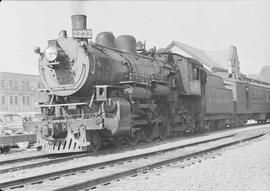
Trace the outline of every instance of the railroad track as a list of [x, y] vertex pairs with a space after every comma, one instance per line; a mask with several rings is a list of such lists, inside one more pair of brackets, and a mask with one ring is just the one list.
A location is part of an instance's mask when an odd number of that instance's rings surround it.
[[[22, 158], [18, 158], [0, 161], [0, 174], [5, 172], [18, 170], [27, 168], [31, 168], [31, 167], [31, 163], [35, 163], [34, 159], [35, 160], [44, 159], [50, 159], [47, 161], [52, 161], [52, 159], [57, 158], [56, 163], [57, 161], [61, 162], [60, 158], [62, 157], [64, 159], [61, 161], [65, 161], [77, 158], [88, 156], [97, 155], [101, 155], [106, 154], [110, 150], [110, 154], [116, 152], [120, 149], [126, 149], [130, 146], [126, 145], [123, 145], [119, 148], [113, 148], [105, 149], [93, 154], [94, 153], [77, 153], [57, 154], [50, 154], [38, 155], [30, 156]], [[161, 140], [157, 142], [148, 143], [148, 145], [159, 144], [165, 143], [169, 141], [176, 141], [180, 138], [179, 137], [171, 137], [165, 140]], [[212, 130], [211, 132], [216, 133], [214, 132], [218, 133], [232, 130], [232, 129], [222, 129], [218, 130]], [[192, 138], [202, 135], [200, 134], [192, 134], [186, 137], [186, 138]], [[29, 161], [30, 165], [22, 165], [21, 167], [16, 165], [16, 163], [24, 163]], [[244, 127], [248, 127], [262, 125], [266, 125], [264, 124], [249, 124], [245, 126]], [[1, 169], [1, 166], [5, 166], [3, 165], [7, 166], [8, 165], [12, 165], [16, 167], [5, 168], [6, 170]], [[42, 166], [42, 164], [47, 165], [46, 161], [43, 162], [45, 163], [40, 163], [40, 165], [36, 164], [33, 164], [32, 166]], [[139, 147], [143, 145], [145, 145], [145, 143], [140, 143], [137, 145], [132, 147]], [[233, 128], [233, 131], [234, 130], [243, 129], [243, 127], [237, 127], [239, 128]], [[181, 137], [181, 138], [185, 138], [185, 137]]]
[[[116, 153], [120, 151], [124, 151], [130, 149], [127, 145], [122, 145], [121, 147], [105, 149], [96, 153], [79, 153], [55, 155], [45, 155], [31, 156], [23, 158], [12, 159], [10, 160], [0, 161], [0, 174], [26, 169], [45, 166], [47, 165], [60, 163], [75, 159], [92, 156], [99, 156], [108, 154], [112, 154]], [[178, 137], [171, 137], [169, 139], [157, 142], [150, 143], [149, 146], [157, 144], [161, 144], [165, 143], [169, 141], [176, 141], [180, 138]], [[144, 143], [141, 143], [134, 147], [135, 149], [145, 145]], [[199, 136], [196, 134], [192, 134], [194, 135], [189, 136], [189, 138], [194, 137], [192, 138]], [[250, 124], [247, 126], [257, 126], [257, 124]], [[240, 129], [244, 129], [242, 128], [234, 128], [234, 130]], [[228, 131], [228, 129], [224, 130], [221, 130], [221, 132], [226, 131]], [[215, 131], [213, 132], [217, 132], [219, 131]]]
[[[198, 149], [198, 150], [185, 153], [179, 153], [180, 155], [174, 153], [172, 157], [172, 155], [160, 154], [156, 160], [149, 161], [148, 165], [146, 161], [143, 164], [141, 161], [137, 161], [137, 165], [133, 165], [133, 167], [129, 168], [116, 168], [117, 170], [110, 171], [114, 172], [106, 175], [102, 175], [99, 177], [84, 181], [66, 186], [59, 188], [54, 189], [54, 191], [71, 191], [85, 189], [95, 189], [99, 185], [109, 185], [112, 180], [120, 181], [121, 178], [131, 176], [136, 176], [141, 173], [142, 174], [148, 173], [148, 171], [180, 161], [189, 160], [194, 157], [200, 157], [200, 155], [204, 155], [210, 152], [211, 153], [214, 151], [246, 141], [258, 138], [265, 134], [258, 134], [260, 135], [251, 136], [243, 139], [234, 140], [217, 144], [218, 145], [213, 145], [209, 147], [203, 148]], [[142, 158], [146, 160], [149, 158]]]
[[[38, 186], [38, 190], [42, 190], [42, 185], [46, 185], [43, 189], [46, 190], [76, 190], [90, 187], [93, 188], [99, 184], [105, 184], [110, 181], [142, 172], [180, 160], [200, 155], [204, 153], [220, 149], [244, 141], [257, 138], [264, 135], [262, 134], [256, 134], [258, 135], [242, 138], [238, 138], [234, 135], [229, 135], [212, 139], [197, 142], [186, 145], [178, 146], [143, 154], [120, 158], [103, 162], [72, 168], [34, 176], [8, 181], [0, 183], [0, 187], [4, 190], [9, 188], [13, 190], [36, 190], [32, 187]], [[79, 181], [75, 184], [68, 186], [61, 187], [59, 182], [64, 181], [63, 185], [67, 185], [71, 182], [76, 182], [76, 177], [80, 179], [84, 175], [88, 175], [86, 179], [88, 181]], [[195, 146], [196, 147], [201, 149], [194, 150]], [[92, 176], [91, 180], [88, 179]]]
[[[36, 167], [40, 167], [53, 164], [64, 162], [75, 159], [93, 156], [97, 156], [116, 153], [121, 148], [116, 148], [112, 149], [106, 149], [97, 153], [84, 153], [78, 154], [78, 153], [71, 156], [63, 156], [55, 155], [57, 156], [51, 155], [44, 155], [29, 157], [18, 159], [14, 159], [0, 162], [0, 174], [26, 169], [28, 169]], [[211, 140], [201, 141], [196, 143], [192, 143], [191, 145], [205, 143], [214, 140], [216, 140], [221, 139], [219, 138], [215, 138]], [[220, 138], [224, 138], [225, 138], [233, 136], [234, 134], [233, 135], [229, 135]], [[138, 148], [142, 145], [137, 145]], [[183, 147], [186, 146], [190, 146], [188, 145], [183, 145]], [[124, 145], [122, 149], [125, 147]], [[54, 157], [58, 156], [57, 157], [57, 158]]]
[[18, 158], [6, 160], [0, 161], [0, 166], [6, 165], [9, 164], [13, 164], [21, 162], [29, 161], [37, 159], [47, 158], [49, 156], [47, 155], [38, 155], [34, 156], [31, 156], [22, 158]]
[[75, 154], [77, 155], [69, 156], [60, 156], [46, 155], [34, 156], [17, 159], [14, 159], [0, 162], [0, 174], [26, 169], [37, 167], [45, 166], [54, 163], [58, 163], [63, 162], [77, 158], [86, 156], [84, 155], [86, 154], [81, 155], [79, 154]]
[[[0, 174], [26, 169], [27, 169], [44, 166], [63, 162], [75, 159], [86, 157], [95, 156], [99, 156], [108, 154], [112, 154], [116, 153], [120, 151], [124, 151], [130, 149], [130, 146], [126, 145], [122, 145], [122, 146], [115, 148], [106, 148], [96, 153], [75, 153], [71, 154], [71, 153], [64, 155], [63, 154], [45, 155], [32, 156], [21, 158], [12, 159], [10, 160], [0, 161]], [[159, 144], [161, 144], [172, 141], [178, 141], [180, 137], [172, 137], [165, 140], [163, 140], [156, 142], [149, 143], [149, 146]], [[145, 143], [140, 143], [137, 145], [132, 147], [134, 150], [134, 148], [138, 148], [142, 146], [145, 146]], [[198, 136], [195, 134], [191, 136], [189, 136], [189, 138], [193, 138]]]

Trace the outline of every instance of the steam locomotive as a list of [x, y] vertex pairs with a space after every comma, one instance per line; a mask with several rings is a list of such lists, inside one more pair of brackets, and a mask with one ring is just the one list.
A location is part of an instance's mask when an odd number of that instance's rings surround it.
[[[48, 41], [48, 46], [42, 53], [39, 47], [34, 50], [39, 56], [39, 69], [41, 80], [49, 93], [48, 101], [39, 105], [44, 116], [43, 121], [37, 126], [37, 143], [41, 149], [51, 153], [75, 152], [88, 150], [93, 151], [99, 150], [103, 143], [113, 140], [124, 141], [131, 145], [135, 145], [140, 141], [150, 142], [155, 139], [165, 139], [170, 135], [185, 132], [191, 132], [214, 128], [223, 128], [235, 125], [245, 124], [249, 118], [264, 122], [269, 118], [270, 110], [270, 86], [264, 85], [252, 84], [246, 80], [230, 79], [225, 83], [221, 77], [212, 74], [198, 61], [172, 52], [151, 50], [147, 51], [142, 45], [137, 43], [135, 37], [128, 35], [123, 35], [116, 38], [109, 32], [102, 32], [97, 35], [95, 42], [88, 41], [92, 37], [91, 30], [86, 28], [86, 15], [72, 15], [72, 37], [68, 39], [66, 31], [61, 31], [56, 39]], [[253, 102], [249, 92], [252, 89], [260, 89], [262, 97], [254, 97]]]

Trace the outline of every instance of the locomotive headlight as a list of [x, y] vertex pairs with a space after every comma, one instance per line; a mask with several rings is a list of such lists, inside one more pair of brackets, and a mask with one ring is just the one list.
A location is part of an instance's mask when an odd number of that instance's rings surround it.
[[58, 51], [56, 47], [54, 46], [49, 46], [45, 51], [45, 56], [48, 61], [51, 62], [55, 61], [58, 55]]

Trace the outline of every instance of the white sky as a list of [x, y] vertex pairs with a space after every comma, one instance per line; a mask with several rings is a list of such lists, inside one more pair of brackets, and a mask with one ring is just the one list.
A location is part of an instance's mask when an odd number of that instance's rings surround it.
[[88, 28], [92, 28], [94, 35], [102, 31], [112, 31], [115, 36], [123, 34], [130, 34], [135, 36], [137, 40], [146, 40], [148, 49], [155, 45], [159, 48], [167, 46], [171, 41], [175, 40], [205, 50], [219, 50], [226, 49], [231, 45], [237, 46], [240, 63], [241, 71], [246, 74], [259, 72], [262, 66], [266, 65], [270, 65], [270, 1], [264, 0], [213, 1], [209, 0], [203, 1], [149, 1], [145, 2], [139, 1], [103, 1], [99, 2], [95, 1], [74, 2], [64, 1], [49, 2], [45, 1], [26, 1], [22, 2], [10, 1], [5, 1], [0, 3], [0, 71], [34, 74], [38, 74], [37, 62], [38, 58], [33, 51], [33, 47], [40, 46], [43, 51], [47, 44], [47, 40], [56, 38], [59, 31], [66, 28], [69, 36], [71, 29], [71, 15], [80, 13], [88, 15]]

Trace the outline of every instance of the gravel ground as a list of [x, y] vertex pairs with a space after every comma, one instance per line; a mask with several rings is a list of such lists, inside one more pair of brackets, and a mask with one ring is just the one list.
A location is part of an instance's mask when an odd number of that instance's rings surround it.
[[225, 149], [221, 151], [210, 158], [199, 162], [191, 163], [183, 168], [183, 163], [179, 163], [143, 174], [136, 177], [131, 177], [118, 181], [111, 182], [111, 184], [106, 186], [98, 186], [95, 191], [105, 190], [116, 191], [125, 191], [129, 190], [144, 191], [154, 191], [158, 190], [167, 191], [198, 191], [249, 191], [270, 191], [270, 134], [267, 135], [257, 140], [255, 140]]

